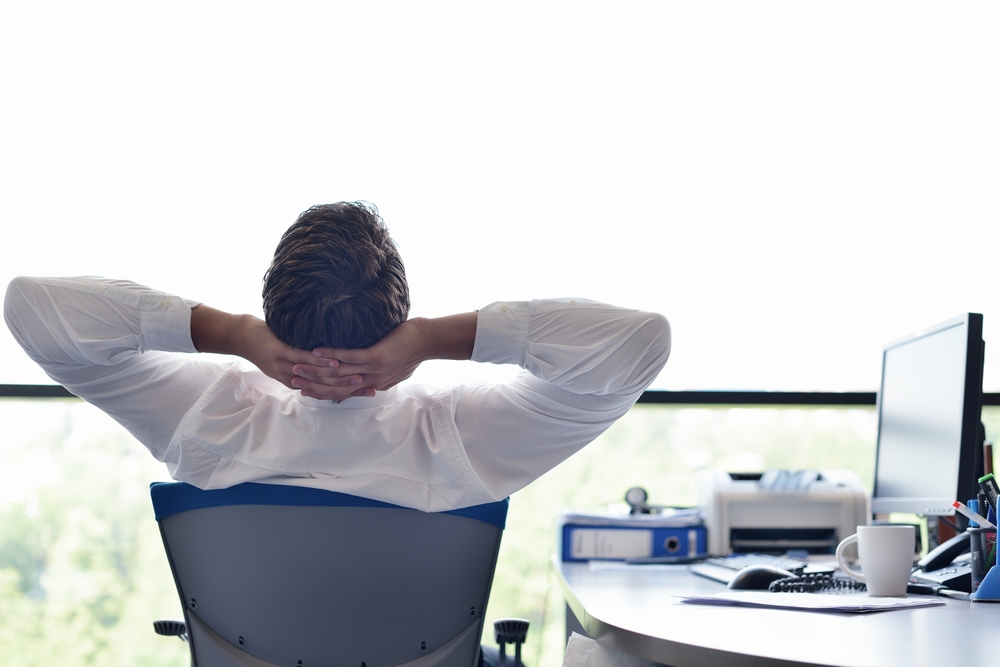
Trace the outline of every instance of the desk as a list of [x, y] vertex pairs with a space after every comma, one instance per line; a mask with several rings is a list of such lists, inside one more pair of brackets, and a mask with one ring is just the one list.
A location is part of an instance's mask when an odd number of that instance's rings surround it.
[[975, 667], [992, 664], [1000, 649], [1000, 604], [980, 603], [944, 598], [945, 606], [864, 614], [839, 614], [681, 604], [673, 595], [710, 594], [724, 590], [723, 585], [690, 573], [684, 566], [653, 570], [591, 570], [587, 563], [564, 563], [553, 556], [553, 566], [570, 610], [588, 635], [611, 647], [673, 667], [790, 667], [794, 666], [883, 667]]

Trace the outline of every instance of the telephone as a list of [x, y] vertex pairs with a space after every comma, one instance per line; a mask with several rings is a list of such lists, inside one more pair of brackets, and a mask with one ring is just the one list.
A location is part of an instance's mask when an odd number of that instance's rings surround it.
[[962, 556], [970, 551], [970, 533], [962, 532], [935, 548], [917, 563], [917, 568], [911, 576], [911, 582], [919, 584], [927, 584], [946, 587], [955, 590], [970, 593], [972, 584], [971, 565], [971, 558]]

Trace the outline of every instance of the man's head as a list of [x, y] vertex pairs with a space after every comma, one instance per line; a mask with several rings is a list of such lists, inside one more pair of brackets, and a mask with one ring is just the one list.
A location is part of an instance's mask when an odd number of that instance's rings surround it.
[[407, 319], [410, 305], [408, 287], [402, 262], [386, 227], [375, 206], [366, 202], [342, 202], [313, 207], [302, 213], [282, 237], [276, 249], [272, 263], [264, 278], [263, 301], [266, 324], [279, 339], [297, 348], [308, 349], [325, 346], [339, 348], [365, 348], [375, 343]]

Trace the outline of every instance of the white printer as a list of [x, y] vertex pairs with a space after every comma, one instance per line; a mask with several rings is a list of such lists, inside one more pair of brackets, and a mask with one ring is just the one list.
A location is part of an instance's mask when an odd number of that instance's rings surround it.
[[791, 549], [808, 551], [812, 553], [833, 553], [840, 541], [856, 532], [857, 526], [870, 524], [871, 498], [856, 473], [846, 470], [824, 469], [796, 471], [773, 470], [762, 473], [730, 473], [713, 470], [701, 470], [696, 475], [698, 502], [708, 533], [708, 554], [720, 556], [738, 552], [781, 553]]

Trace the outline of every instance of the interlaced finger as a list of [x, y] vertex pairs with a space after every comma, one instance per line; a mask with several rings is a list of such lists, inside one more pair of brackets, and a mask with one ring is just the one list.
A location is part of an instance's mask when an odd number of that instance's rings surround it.
[[292, 384], [299, 385], [303, 396], [324, 400], [340, 401], [353, 396], [364, 396], [373, 397], [376, 391], [370, 387], [359, 389], [352, 388], [356, 385], [342, 386], [336, 387], [323, 384], [314, 383], [301, 378], [296, 378]]
[[292, 386], [298, 387], [297, 381], [301, 380], [310, 382], [314, 384], [335, 387], [347, 387], [362, 384], [363, 380], [363, 376], [357, 374], [342, 376], [321, 374], [313, 372], [308, 368], [295, 367], [295, 376], [291, 381]]
[[348, 377], [352, 375], [358, 375], [357, 373], [345, 372], [340, 368], [336, 368], [328, 366], [319, 366], [307, 364], [295, 364], [292, 368], [292, 373], [315, 380], [319, 378], [327, 378]]

